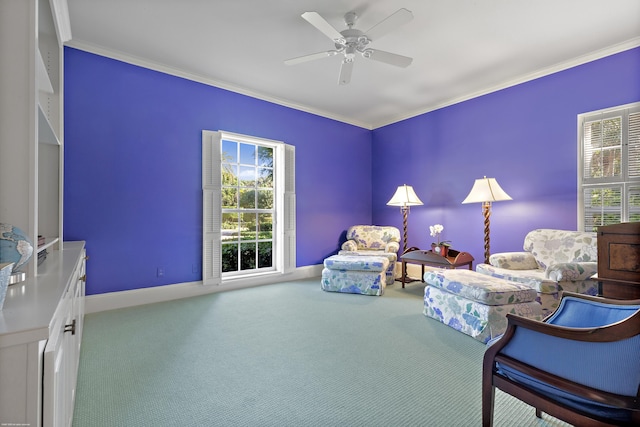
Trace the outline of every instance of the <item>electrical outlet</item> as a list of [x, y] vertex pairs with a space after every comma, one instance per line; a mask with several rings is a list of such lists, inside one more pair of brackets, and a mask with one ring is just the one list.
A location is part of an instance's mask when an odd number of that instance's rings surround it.
[[165, 272], [164, 267], [158, 267], [157, 270], [157, 277], [163, 277]]

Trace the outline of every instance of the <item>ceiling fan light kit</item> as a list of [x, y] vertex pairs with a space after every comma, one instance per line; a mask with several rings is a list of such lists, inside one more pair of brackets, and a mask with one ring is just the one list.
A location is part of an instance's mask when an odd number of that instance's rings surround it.
[[405, 68], [411, 64], [412, 58], [368, 47], [370, 43], [412, 20], [414, 15], [409, 10], [402, 8], [397, 11], [365, 32], [353, 27], [359, 16], [354, 12], [345, 13], [344, 20], [348, 28], [340, 32], [331, 25], [320, 15], [316, 12], [305, 12], [300, 16], [308, 22], [334, 42], [335, 49], [285, 60], [285, 64], [292, 65], [336, 55], [342, 54], [343, 58], [339, 76], [339, 84], [344, 85], [350, 82], [354, 62], [357, 52], [365, 59], [369, 59], [395, 66]]

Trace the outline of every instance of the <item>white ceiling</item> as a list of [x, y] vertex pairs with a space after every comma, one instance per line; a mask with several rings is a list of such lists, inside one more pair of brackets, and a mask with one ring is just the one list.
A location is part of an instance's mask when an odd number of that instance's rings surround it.
[[[68, 45], [207, 83], [371, 129], [479, 95], [640, 45], [640, 0], [198, 0], [68, 0], [72, 37]], [[413, 57], [413, 63], [407, 68], [399, 68], [357, 56], [351, 82], [343, 86], [337, 85], [341, 56], [334, 56], [292, 66], [283, 65], [286, 59], [332, 49], [332, 41], [301, 17], [304, 11], [316, 11], [339, 31], [346, 29], [343, 18], [345, 12], [354, 11], [360, 16], [355, 27], [365, 31], [400, 8], [411, 10], [415, 19], [370, 44], [374, 48]]]

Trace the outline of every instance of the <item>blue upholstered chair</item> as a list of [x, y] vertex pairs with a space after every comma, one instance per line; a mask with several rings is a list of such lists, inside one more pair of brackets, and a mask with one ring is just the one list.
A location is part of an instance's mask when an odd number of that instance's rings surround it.
[[640, 300], [621, 301], [565, 292], [557, 310], [542, 322], [507, 314], [508, 326], [503, 336], [491, 344], [484, 356], [482, 388], [483, 426], [492, 426], [495, 387], [535, 407], [538, 418], [544, 412], [571, 424], [583, 426], [620, 425], [640, 425]]

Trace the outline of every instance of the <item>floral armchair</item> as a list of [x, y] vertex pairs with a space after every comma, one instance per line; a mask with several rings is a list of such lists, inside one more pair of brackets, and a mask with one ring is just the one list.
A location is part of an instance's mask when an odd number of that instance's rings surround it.
[[398, 228], [391, 226], [359, 225], [355, 225], [348, 228], [346, 236], [347, 241], [342, 244], [339, 254], [344, 255], [376, 255], [385, 257], [389, 259], [389, 266], [386, 272], [386, 285], [394, 284], [395, 276], [395, 267], [397, 260], [397, 255], [400, 245], [400, 232]]
[[548, 315], [557, 308], [563, 291], [592, 295], [597, 295], [597, 280], [591, 278], [597, 272], [597, 240], [596, 233], [550, 229], [537, 229], [528, 233], [524, 238], [523, 252], [511, 252], [497, 253], [490, 256], [489, 264], [480, 264], [476, 265], [476, 271], [484, 274], [530, 285], [537, 291], [538, 295], [536, 299], [542, 306], [544, 315]]

